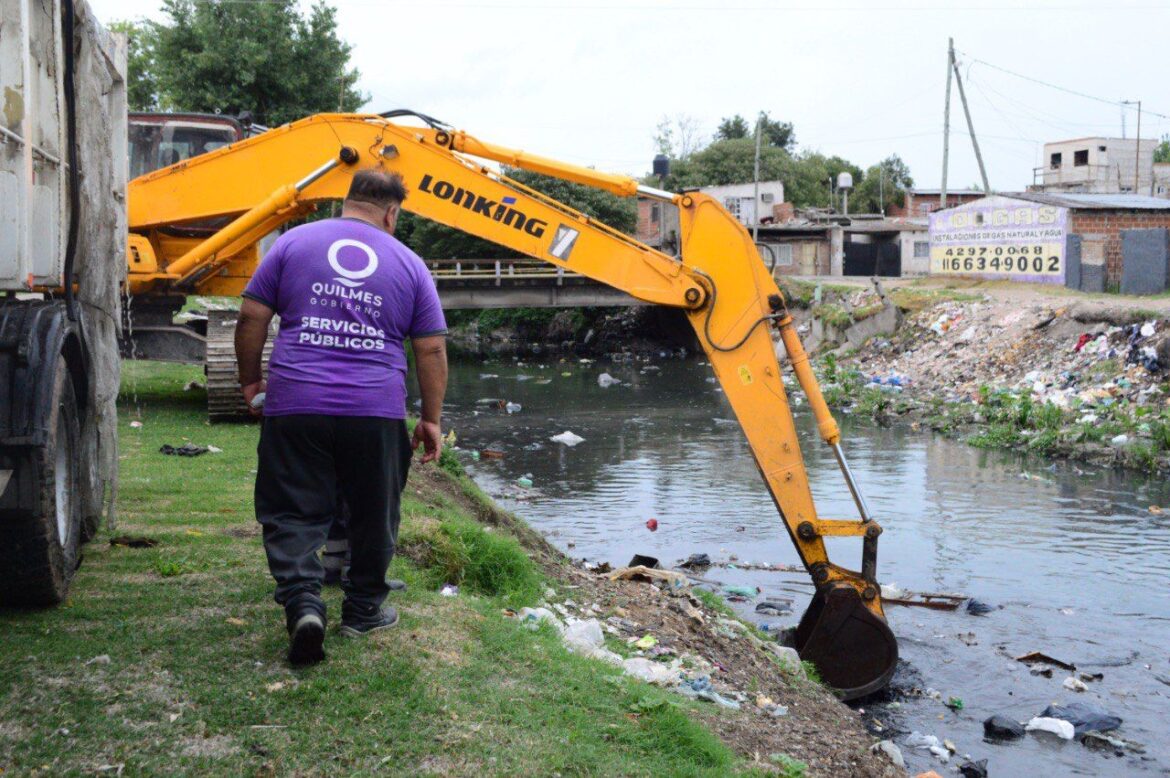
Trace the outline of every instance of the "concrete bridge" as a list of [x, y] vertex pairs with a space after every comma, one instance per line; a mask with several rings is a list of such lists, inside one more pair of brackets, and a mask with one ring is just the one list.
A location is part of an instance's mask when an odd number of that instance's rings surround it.
[[532, 259], [451, 259], [447, 260], [426, 260], [436, 284], [444, 309], [459, 309], [579, 307], [590, 306], [632, 306], [646, 304], [618, 290], [562, 268]]

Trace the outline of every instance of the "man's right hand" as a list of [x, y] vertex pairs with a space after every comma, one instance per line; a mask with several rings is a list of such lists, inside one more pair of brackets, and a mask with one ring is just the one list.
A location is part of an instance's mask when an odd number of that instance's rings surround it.
[[257, 418], [263, 415], [263, 406], [258, 407], [254, 406], [253, 402], [257, 395], [266, 392], [266, 383], [263, 379], [240, 387], [250, 415]]
[[438, 460], [441, 453], [442, 443], [442, 437], [439, 423], [420, 420], [415, 427], [412, 442], [412, 450], [417, 450], [420, 444], [424, 447], [424, 454], [421, 460], [423, 464]]

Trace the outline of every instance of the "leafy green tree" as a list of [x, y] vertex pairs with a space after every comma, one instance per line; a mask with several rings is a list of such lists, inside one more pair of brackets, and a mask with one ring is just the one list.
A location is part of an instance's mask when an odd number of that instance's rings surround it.
[[905, 193], [913, 184], [908, 165], [895, 154], [868, 169], [860, 181], [855, 180], [855, 190], [850, 196], [850, 211], [860, 213], [887, 213], [891, 207], [900, 206], [904, 203]]
[[152, 31], [147, 22], [126, 21], [113, 22], [110, 26], [113, 31], [125, 34], [128, 42], [127, 57], [127, 96], [129, 109], [133, 111], [153, 111], [159, 108], [159, 89], [154, 61], [154, 52]]
[[136, 24], [141, 33], [139, 68], [149, 68], [149, 74], [131, 67], [131, 78], [140, 97], [156, 94], [158, 107], [167, 110], [236, 114], [249, 110], [260, 123], [275, 126], [321, 111], [355, 111], [368, 99], [356, 88], [359, 72], [349, 67], [350, 46], [338, 38], [335, 9], [319, 1], [303, 16], [295, 0], [224, 3], [189, 0], [163, 0], [164, 21]]
[[1161, 142], [1155, 149], [1153, 162], [1157, 163], [1170, 163], [1170, 135], [1164, 136]]
[[[795, 143], [794, 126], [790, 123], [777, 121], [770, 118], [767, 112], [760, 112], [758, 119], [761, 135], [761, 145], [775, 147], [791, 151]], [[716, 131], [715, 141], [750, 138], [754, 141], [756, 125], [737, 113], [736, 115], [722, 119]]]
[[[637, 207], [635, 199], [618, 197], [602, 190], [518, 169], [508, 168], [503, 171], [509, 177], [528, 187], [569, 206], [615, 229], [630, 234], [635, 231], [637, 219]], [[424, 259], [458, 258], [462, 259], [518, 257], [523, 255], [474, 236], [408, 213], [400, 221], [396, 235]], [[410, 195], [406, 204], [409, 209]]]
[[721, 140], [732, 140], [745, 138], [752, 134], [753, 129], [748, 123], [746, 119], [740, 115], [737, 114], [731, 117], [726, 117], [722, 119], [716, 131], [715, 136], [716, 141]]

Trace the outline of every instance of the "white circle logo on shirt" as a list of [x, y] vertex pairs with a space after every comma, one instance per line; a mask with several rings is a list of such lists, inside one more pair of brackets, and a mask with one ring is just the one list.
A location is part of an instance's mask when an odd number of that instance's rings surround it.
[[[339, 275], [335, 280], [349, 287], [357, 287], [363, 285], [362, 279], [367, 278], [375, 272], [378, 266], [378, 258], [373, 249], [366, 244], [352, 239], [339, 239], [329, 247], [327, 255], [329, 264]], [[342, 266], [338, 260], [338, 255], [341, 250], [348, 247], [358, 248], [365, 252], [367, 259], [367, 263], [365, 267], [355, 270], [351, 270]]]

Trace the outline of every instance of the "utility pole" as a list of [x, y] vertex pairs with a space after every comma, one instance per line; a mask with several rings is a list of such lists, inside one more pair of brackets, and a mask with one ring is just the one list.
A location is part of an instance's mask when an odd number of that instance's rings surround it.
[[950, 99], [951, 93], [952, 66], [953, 54], [953, 38], [948, 38], [947, 71], [944, 111], [944, 129], [942, 175], [939, 205], [940, 210], [946, 208], [948, 164], [949, 156]]
[[753, 241], [758, 243], [758, 228], [760, 221], [759, 207], [760, 203], [759, 181], [760, 175], [761, 131], [761, 125], [763, 116], [762, 111], [757, 119], [755, 137], [754, 176], [754, 200], [753, 211], [754, 215], [753, 230]]
[[[1135, 176], [1133, 190], [1136, 195], [1139, 190], [1140, 173], [1141, 123], [1141, 101], [1124, 100], [1119, 103], [1122, 107], [1123, 131], [1123, 139], [1125, 138], [1124, 127], [1124, 122], [1126, 106], [1137, 105], [1137, 129], [1135, 139]], [[1118, 176], [1119, 179], [1118, 184], [1120, 188], [1120, 170]]]
[[979, 147], [963, 85], [954, 54], [953, 43], [952, 39], [949, 55], [962, 105], [965, 115], [976, 159], [979, 167], [985, 194], [990, 194], [989, 182]]
[[884, 166], [879, 162], [879, 210], [882, 216], [885, 217], [884, 198]]
[[1141, 100], [1137, 101], [1137, 118], [1135, 138], [1135, 174], [1134, 193], [1139, 194], [1140, 174], [1140, 160], [1141, 138]]

